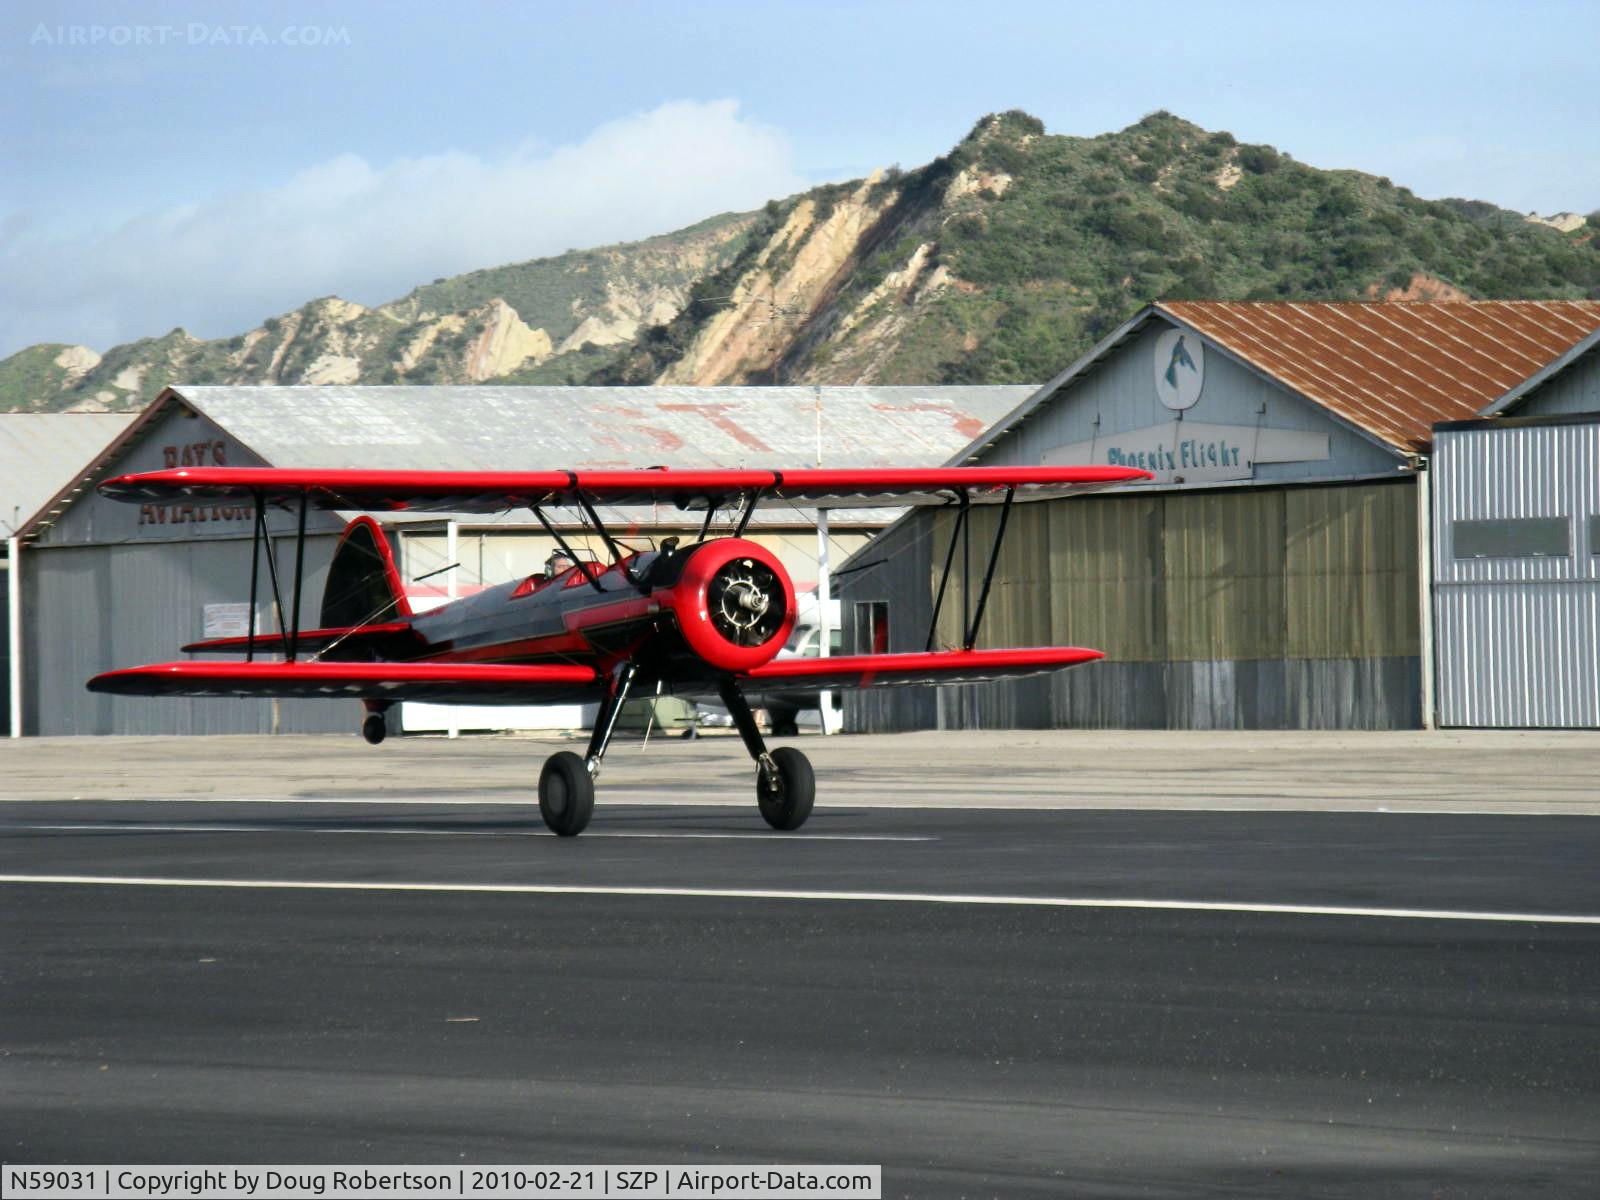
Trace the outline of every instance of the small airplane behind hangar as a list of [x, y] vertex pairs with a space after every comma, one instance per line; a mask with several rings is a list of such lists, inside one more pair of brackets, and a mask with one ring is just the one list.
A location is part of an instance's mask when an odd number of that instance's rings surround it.
[[[746, 693], [971, 682], [1060, 670], [1102, 657], [1099, 651], [1077, 647], [974, 649], [1012, 503], [1072, 494], [1151, 478], [1146, 471], [1119, 467], [978, 467], [854, 470], [632, 470], [504, 472], [330, 470], [205, 467], [120, 476], [99, 485], [105, 495], [138, 504], [197, 497], [255, 502], [249, 633], [182, 647], [186, 652], [242, 655], [245, 661], [181, 661], [109, 671], [88, 681], [93, 691], [125, 695], [357, 698], [367, 707], [361, 731], [370, 743], [383, 741], [386, 709], [402, 699], [469, 704], [599, 703], [586, 753], [558, 752], [546, 760], [537, 786], [541, 816], [558, 836], [580, 834], [592, 818], [596, 776], [626, 700], [650, 692], [715, 698], [728, 710], [757, 768], [756, 803], [774, 830], [799, 829], [812, 810], [816, 786], [810, 762], [794, 747], [766, 748]], [[758, 504], [767, 500], [820, 503], [948, 504], [963, 525], [973, 504], [1002, 504], [997, 533], [961, 648], [935, 649], [933, 632], [955, 561], [955, 537], [946, 556], [925, 652], [779, 658], [796, 618], [796, 594], [787, 572], [772, 552], [742, 536]], [[329, 567], [317, 628], [301, 629], [300, 599], [307, 511], [311, 509], [460, 513], [528, 508], [558, 543], [563, 565], [418, 614], [411, 611], [387, 538], [372, 517], [357, 516], [346, 528]], [[663, 503], [705, 513], [698, 537], [640, 549], [603, 524], [596, 507]], [[286, 509], [298, 519], [292, 609], [283, 606], [281, 572], [267, 530], [267, 507]], [[608, 564], [581, 557], [549, 521], [545, 509], [576, 507], [607, 550]], [[254, 626], [263, 557], [278, 613], [292, 613], [286, 629], [270, 634]]]

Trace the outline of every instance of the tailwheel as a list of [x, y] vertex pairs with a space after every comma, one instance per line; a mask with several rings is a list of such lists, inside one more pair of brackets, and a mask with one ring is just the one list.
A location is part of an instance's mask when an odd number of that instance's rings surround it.
[[384, 741], [387, 735], [387, 725], [385, 715], [380, 712], [371, 712], [364, 718], [361, 728], [362, 735], [369, 744], [376, 745]]
[[812, 766], [803, 753], [791, 747], [780, 747], [758, 766], [757, 797], [760, 813], [769, 825], [778, 830], [792, 831], [804, 824], [811, 812], [815, 796], [815, 780]]
[[539, 805], [542, 818], [551, 831], [562, 837], [572, 837], [582, 832], [590, 822], [594, 806], [594, 783], [583, 757], [569, 751], [561, 751], [546, 760], [539, 781]]

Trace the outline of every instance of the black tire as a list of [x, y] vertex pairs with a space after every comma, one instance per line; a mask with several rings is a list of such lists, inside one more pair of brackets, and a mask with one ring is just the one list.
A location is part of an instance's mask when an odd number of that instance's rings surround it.
[[769, 778], [769, 772], [758, 770], [757, 791], [758, 806], [762, 816], [770, 826], [777, 830], [792, 831], [803, 825], [811, 813], [815, 796], [815, 780], [813, 768], [803, 753], [791, 747], [780, 747], [770, 755], [777, 770], [775, 779]]
[[374, 712], [369, 714], [364, 718], [361, 729], [362, 736], [369, 744], [377, 745], [383, 742], [387, 735], [387, 723], [384, 714]]
[[562, 837], [576, 836], [586, 828], [593, 814], [594, 802], [594, 784], [582, 757], [569, 751], [553, 754], [544, 764], [539, 781], [539, 805], [542, 818], [551, 831]]

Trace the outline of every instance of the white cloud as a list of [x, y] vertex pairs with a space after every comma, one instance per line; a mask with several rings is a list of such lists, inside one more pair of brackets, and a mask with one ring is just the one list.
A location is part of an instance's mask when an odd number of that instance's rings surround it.
[[271, 189], [218, 195], [134, 216], [119, 227], [70, 238], [40, 234], [24, 213], [0, 217], [0, 358], [36, 341], [79, 342], [100, 348], [181, 325], [199, 337], [230, 336], [316, 296], [333, 293], [369, 305], [392, 299], [435, 277], [669, 231], [721, 211], [749, 208], [806, 187], [782, 133], [741, 116], [734, 100], [708, 102], [679, 101], [602, 125], [579, 144], [551, 149], [526, 145], [495, 159], [456, 152], [373, 165], [351, 153], [311, 166]]

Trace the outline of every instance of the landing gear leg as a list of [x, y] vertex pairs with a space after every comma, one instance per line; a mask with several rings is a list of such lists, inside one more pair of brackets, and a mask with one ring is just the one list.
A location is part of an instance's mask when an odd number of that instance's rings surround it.
[[599, 710], [586, 754], [582, 757], [569, 751], [558, 752], [546, 761], [539, 780], [539, 799], [541, 816], [551, 831], [562, 837], [576, 836], [586, 828], [592, 816], [594, 804], [594, 779], [637, 674], [637, 667], [631, 662], [621, 665]]
[[757, 800], [762, 817], [775, 829], [787, 831], [798, 829], [810, 815], [815, 797], [814, 773], [808, 759], [799, 751], [791, 747], [783, 747], [769, 753], [748, 703], [735, 683], [728, 681], [720, 685], [720, 697], [725, 708], [729, 711], [749, 753], [758, 765]]

